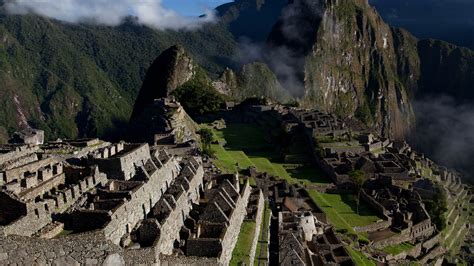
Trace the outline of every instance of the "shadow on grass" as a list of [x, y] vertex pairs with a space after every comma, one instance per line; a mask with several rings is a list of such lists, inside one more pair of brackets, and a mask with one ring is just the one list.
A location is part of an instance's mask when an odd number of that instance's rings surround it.
[[298, 180], [304, 181], [308, 181], [312, 183], [321, 184], [330, 184], [333, 182], [328, 178], [327, 178], [321, 170], [317, 168], [310, 166], [302, 166], [292, 169], [286, 169], [289, 174], [294, 178]]
[[[344, 203], [350, 207], [353, 213], [363, 217], [366, 216], [375, 216], [381, 219], [382, 219], [382, 217], [378, 215], [375, 211], [373, 211], [371, 207], [361, 200], [359, 206], [359, 211], [357, 214], [357, 195], [349, 194], [341, 194], [341, 198], [343, 203]], [[352, 214], [351, 212], [347, 212], [347, 214]], [[343, 213], [345, 212], [340, 212]]]

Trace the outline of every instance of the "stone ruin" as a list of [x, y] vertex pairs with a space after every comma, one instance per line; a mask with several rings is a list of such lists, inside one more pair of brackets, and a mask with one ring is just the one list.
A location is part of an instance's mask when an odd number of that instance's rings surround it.
[[279, 242], [280, 246], [279, 253], [279, 265], [329, 265], [333, 264], [342, 265], [353, 265], [353, 262], [343, 244], [334, 233], [332, 227], [320, 221], [310, 212], [301, 211], [299, 212], [292, 212], [284, 211], [278, 213], [279, 233]]
[[211, 258], [219, 265], [227, 265], [232, 257], [232, 253], [237, 241], [241, 225], [246, 216], [252, 189], [247, 181], [242, 185], [239, 184], [239, 180], [234, 175], [225, 175], [219, 177], [201, 196], [199, 200], [199, 204], [195, 204], [187, 217], [185, 216], [184, 224], [180, 231], [181, 238], [178, 245], [182, 255], [177, 257], [169, 256], [162, 256], [162, 261], [167, 261], [171, 266], [173, 259], [177, 259], [178, 263], [191, 259], [195, 261], [205, 261]]
[[8, 141], [11, 143], [23, 144], [36, 145], [40, 145], [44, 143], [44, 131], [42, 130], [28, 128], [21, 131], [15, 132], [12, 138]]
[[[261, 223], [263, 210], [263, 194], [251, 188], [248, 181], [241, 184], [237, 175], [220, 175], [213, 164], [206, 160], [206, 170], [200, 156], [179, 156], [170, 154], [165, 146], [153, 146], [121, 142], [112, 144], [93, 139], [81, 140], [59, 140], [40, 147], [28, 145], [5, 145], [0, 148], [0, 186], [0, 237], [3, 242], [13, 246], [24, 242], [30, 252], [34, 248], [41, 258], [34, 258], [35, 262], [45, 258], [46, 263], [66, 261], [70, 264], [88, 261], [98, 265], [113, 259], [119, 264], [127, 262], [158, 263], [175, 265], [189, 261], [198, 264], [210, 261], [222, 265], [229, 263], [243, 220], [249, 218]], [[33, 247], [41, 243], [54, 247], [58, 245], [66, 247], [71, 240], [78, 244], [74, 249], [61, 248], [61, 253], [54, 252], [47, 258], [48, 251]], [[19, 261], [28, 261], [27, 254], [17, 254], [15, 250], [6, 248], [4, 259], [9, 260], [18, 255]], [[91, 252], [99, 247], [88, 244], [87, 238], [103, 245], [107, 252], [99, 254]]]
[[344, 122], [336, 116], [313, 110], [312, 111], [304, 110], [294, 110], [290, 113], [296, 118], [296, 120], [300, 123], [304, 125], [311, 133], [311, 137], [324, 136], [339, 136], [349, 133]]
[[393, 185], [391, 177], [380, 178], [370, 180], [365, 183], [362, 191], [361, 198], [378, 213], [379, 216], [384, 217], [389, 223], [386, 228], [380, 227], [369, 228], [369, 239], [374, 241], [374, 246], [381, 247], [399, 244], [405, 242], [417, 243], [426, 241], [436, 234], [436, 229], [424, 205], [421, 197], [416, 191], [406, 189]]

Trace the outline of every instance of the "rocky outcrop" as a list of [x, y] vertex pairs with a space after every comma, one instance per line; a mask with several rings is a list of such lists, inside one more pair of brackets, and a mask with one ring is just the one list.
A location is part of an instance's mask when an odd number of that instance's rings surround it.
[[156, 99], [167, 97], [169, 96], [171, 92], [193, 78], [196, 73], [196, 67], [190, 55], [180, 46], [175, 45], [164, 51], [153, 63], [149, 69], [145, 78], [144, 82], [134, 106], [132, 117], [132, 119], [142, 113], [144, 109]]
[[229, 68], [226, 68], [226, 69], [220, 76], [217, 80], [212, 82], [212, 87], [216, 89], [216, 91], [220, 93], [228, 96], [232, 95], [233, 91], [237, 90], [237, 76], [233, 70]]

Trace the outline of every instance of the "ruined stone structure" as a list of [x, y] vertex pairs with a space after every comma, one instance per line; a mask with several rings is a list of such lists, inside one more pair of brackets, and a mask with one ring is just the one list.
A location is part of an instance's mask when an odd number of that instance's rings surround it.
[[15, 143], [33, 145], [40, 145], [44, 143], [44, 131], [42, 130], [28, 128], [18, 132], [15, 132], [9, 142], [11, 143]]
[[147, 215], [147, 219], [143, 220], [136, 230], [135, 240], [143, 246], [154, 246], [160, 253], [170, 255], [173, 253], [175, 239], [176, 240], [180, 238], [180, 232], [185, 220], [192, 208], [192, 204], [197, 204], [199, 200], [201, 191], [203, 191], [203, 166], [193, 158], [184, 164], [178, 177], [173, 182], [159, 200], [153, 207]]
[[17, 235], [30, 236], [52, 221], [54, 215], [63, 212], [83, 194], [101, 183], [105, 183], [106, 179], [105, 174], [100, 173], [97, 167], [82, 167], [70, 165], [63, 161], [53, 157], [47, 157], [33, 161], [17, 167], [4, 169], [0, 174], [3, 181], [2, 191], [0, 193], [2, 200], [0, 201], [1, 207], [3, 231], [7, 236], [13, 234]]
[[148, 105], [142, 114], [133, 118], [131, 122], [134, 130], [135, 131], [131, 133], [136, 135], [136, 138], [154, 145], [180, 144], [199, 139], [198, 138], [195, 132], [199, 129], [197, 125], [186, 112], [180, 103], [176, 101], [173, 97], [169, 97], [165, 98], [158, 98]]
[[352, 264], [352, 260], [345, 249], [342, 243], [335, 234], [332, 227], [320, 221], [309, 212], [279, 212], [278, 223], [279, 221], [279, 241], [280, 245], [279, 256], [279, 261], [280, 265], [329, 265], [333, 264], [344, 265], [348, 265]]
[[374, 232], [368, 237], [375, 241], [374, 245], [380, 247], [407, 242], [415, 243], [424, 241], [434, 235], [436, 231], [435, 227], [432, 223], [429, 215], [425, 208], [421, 198], [417, 192], [410, 190], [403, 189], [392, 184], [391, 178], [381, 178], [372, 180], [365, 183], [362, 193], [362, 198], [382, 216], [389, 217], [391, 222], [390, 229], [384, 229], [383, 231], [388, 232], [387, 230], [395, 232], [392, 236], [385, 238], [379, 238], [379, 236], [384, 234], [380, 231]]
[[320, 136], [327, 136], [329, 135], [334, 136], [338, 136], [343, 135], [348, 133], [345, 123], [340, 119], [338, 119], [335, 115], [331, 115], [318, 111], [294, 110], [291, 113], [295, 116], [297, 120], [305, 126], [311, 132], [311, 136], [315, 137]]
[[186, 255], [197, 257], [217, 257], [220, 265], [227, 265], [231, 259], [232, 253], [238, 237], [240, 227], [246, 215], [246, 210], [251, 192], [248, 180], [241, 188], [237, 180], [225, 178], [220, 183], [215, 189], [210, 190], [208, 195], [209, 201], [199, 216], [194, 228], [187, 228], [191, 231], [189, 237], [186, 241]]

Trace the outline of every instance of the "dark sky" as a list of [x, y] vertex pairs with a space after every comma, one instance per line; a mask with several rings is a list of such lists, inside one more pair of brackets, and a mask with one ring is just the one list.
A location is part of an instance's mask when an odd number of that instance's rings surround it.
[[474, 48], [474, 0], [368, 0], [374, 6], [375, 6], [384, 19], [389, 23], [393, 25], [405, 28], [420, 38], [433, 38], [445, 40], [460, 45]]

